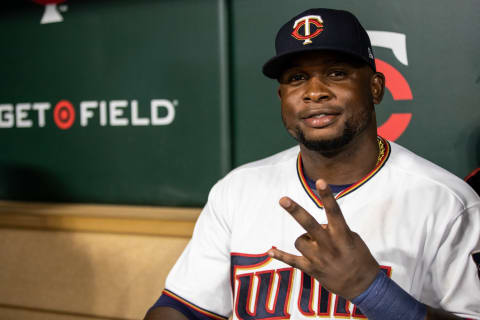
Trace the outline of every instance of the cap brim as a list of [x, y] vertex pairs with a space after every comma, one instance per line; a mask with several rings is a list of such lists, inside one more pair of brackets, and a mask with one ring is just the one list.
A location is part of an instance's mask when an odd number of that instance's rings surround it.
[[363, 57], [354, 52], [346, 50], [340, 50], [334, 47], [324, 47], [320, 48], [316, 47], [310, 48], [303, 48], [276, 56], [267, 61], [264, 65], [262, 69], [263, 74], [268, 77], [272, 79], [279, 79], [282, 73], [291, 61], [292, 57], [301, 53], [317, 51], [335, 51], [345, 53], [351, 55], [352, 57], [364, 62], [371, 67], [375, 72], [375, 64], [368, 61]]

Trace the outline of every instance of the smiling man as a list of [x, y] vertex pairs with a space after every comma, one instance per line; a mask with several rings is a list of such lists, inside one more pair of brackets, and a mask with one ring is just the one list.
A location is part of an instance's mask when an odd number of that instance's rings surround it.
[[477, 267], [480, 251], [480, 199], [462, 180], [394, 143], [377, 136], [374, 105], [381, 102], [384, 91], [385, 77], [376, 71], [373, 53], [367, 34], [356, 18], [348, 12], [328, 9], [310, 9], [294, 17], [279, 30], [275, 43], [277, 55], [263, 66], [265, 76], [278, 80], [283, 122], [287, 130], [298, 142], [298, 146], [270, 157], [235, 169], [213, 187], [206, 205], [199, 218], [191, 241], [168, 276], [163, 294], [147, 314], [146, 319], [251, 319], [308, 319], [317, 318], [338, 319], [457, 319], [461, 318], [480, 319], [480, 282]]

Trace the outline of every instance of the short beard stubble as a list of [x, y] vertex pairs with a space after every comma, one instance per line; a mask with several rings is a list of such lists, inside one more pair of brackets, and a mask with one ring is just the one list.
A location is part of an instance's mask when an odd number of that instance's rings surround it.
[[336, 154], [352, 141], [352, 140], [366, 129], [371, 121], [373, 116], [374, 112], [365, 112], [362, 117], [358, 126], [355, 127], [352, 120], [346, 121], [345, 126], [343, 132], [340, 136], [327, 140], [309, 140], [305, 137], [304, 133], [298, 125], [295, 129], [295, 135], [293, 136], [297, 142], [303, 145], [308, 149], [312, 151], [318, 152], [325, 156], [332, 156]]

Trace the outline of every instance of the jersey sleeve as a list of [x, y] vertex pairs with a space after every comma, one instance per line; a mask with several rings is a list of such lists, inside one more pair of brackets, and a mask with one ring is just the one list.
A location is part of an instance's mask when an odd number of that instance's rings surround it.
[[[454, 313], [460, 317], [472, 319], [480, 319], [480, 276], [478, 266], [475, 262], [476, 253], [480, 251], [480, 202], [466, 209], [451, 222], [443, 235], [441, 245], [438, 250], [428, 274], [426, 303]], [[438, 232], [438, 230], [433, 230], [433, 232]]]
[[215, 316], [208, 312], [202, 310], [196, 306], [190, 305], [186, 303], [177, 297], [171, 294], [168, 290], [164, 290], [164, 291], [160, 297], [156, 302], [149, 310], [159, 307], [169, 307], [174, 309], [182, 313], [187, 319], [192, 320], [200, 320], [223, 319], [227, 319], [220, 316]]
[[231, 314], [232, 306], [232, 294], [230, 286], [230, 219], [226, 204], [227, 198], [223, 191], [222, 180], [214, 186], [210, 192], [207, 204], [202, 211], [196, 223], [192, 238], [179, 258], [167, 277], [164, 294], [168, 292], [169, 296], [198, 311], [209, 316], [213, 319], [226, 319]]

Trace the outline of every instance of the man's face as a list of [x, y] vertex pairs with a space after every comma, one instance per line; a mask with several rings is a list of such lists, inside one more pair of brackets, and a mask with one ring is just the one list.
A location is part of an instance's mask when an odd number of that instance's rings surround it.
[[356, 137], [368, 130], [376, 134], [376, 124], [374, 108], [374, 103], [380, 103], [384, 88], [384, 77], [380, 74], [374, 73], [368, 65], [353, 60], [348, 56], [335, 52], [325, 52], [306, 53], [296, 57], [292, 62], [291, 66], [285, 70], [279, 80], [280, 84], [278, 93], [281, 99], [283, 122], [289, 133], [300, 143], [311, 150], [328, 153], [340, 150]]

